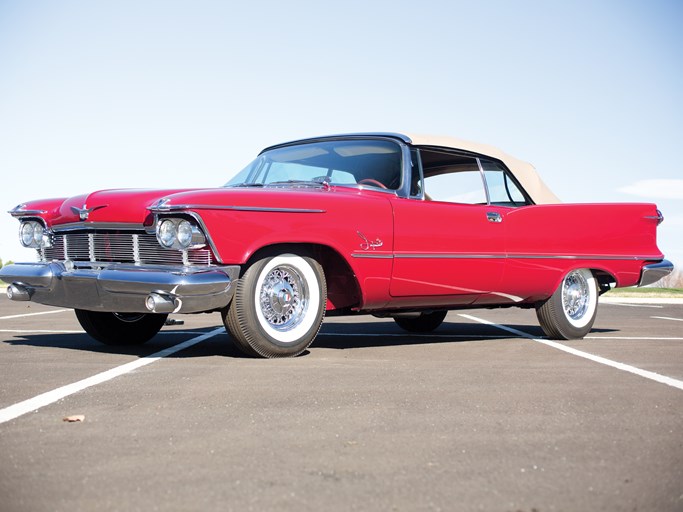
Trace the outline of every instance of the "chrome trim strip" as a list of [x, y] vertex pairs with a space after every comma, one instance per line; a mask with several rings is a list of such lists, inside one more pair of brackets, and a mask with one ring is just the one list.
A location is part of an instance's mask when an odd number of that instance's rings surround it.
[[398, 259], [506, 259], [508, 256], [504, 254], [497, 255], [473, 254], [464, 254], [446, 253], [440, 254], [436, 253], [430, 254], [415, 254], [397, 253], [394, 257]]
[[637, 260], [656, 260], [662, 257], [659, 255], [654, 256], [652, 255], [636, 255], [632, 256], [614, 255], [525, 255], [521, 254], [519, 255], [508, 255], [508, 259], [551, 259], [592, 260], [622, 260], [626, 261]]
[[[87, 222], [73, 222], [75, 223], [70, 223], [55, 225], [51, 226], [50, 231], [54, 233], [58, 233], [72, 231], [98, 231], [105, 230], [128, 231], [146, 231], [149, 229], [142, 224], [132, 223]], [[155, 228], [152, 225], [152, 230]]]
[[631, 256], [609, 255], [535, 255], [513, 254], [499, 254], [499, 255], [451, 253], [438, 254], [436, 253], [431, 254], [423, 253], [410, 254], [404, 253], [398, 253], [393, 256], [399, 259], [559, 259], [582, 260], [655, 260], [660, 258], [660, 256]]
[[11, 210], [6, 212], [15, 217], [20, 217], [36, 215], [41, 215], [47, 213], [47, 210], [24, 210], [25, 204], [22, 203], [18, 205]]
[[267, 151], [278, 148], [294, 145], [334, 140], [357, 139], [377, 138], [392, 139], [396, 139], [406, 144], [411, 144], [412, 140], [404, 134], [391, 132], [357, 132], [359, 133], [336, 134], [296, 140], [291, 141], [270, 146], [265, 148], [259, 152], [259, 155]]
[[263, 212], [292, 213], [326, 213], [326, 210], [318, 209], [288, 208], [266, 207], [237, 206], [227, 205], [213, 205], [191, 204], [186, 204], [182, 205], [170, 205], [150, 206], [146, 209], [155, 213], [166, 213], [189, 210], [225, 210], [240, 211]]
[[[485, 174], [480, 158], [476, 156], [476, 160], [479, 171], [480, 177], [481, 177], [485, 192], [486, 200], [487, 205], [491, 205], [491, 199], [489, 190], [488, 185]], [[500, 222], [500, 220], [496, 221], [489, 219], [492, 222]]]
[[394, 257], [393, 255], [389, 254], [384, 254], [362, 253], [353, 253], [352, 252], [351, 257], [355, 258], [376, 259], [393, 259]]

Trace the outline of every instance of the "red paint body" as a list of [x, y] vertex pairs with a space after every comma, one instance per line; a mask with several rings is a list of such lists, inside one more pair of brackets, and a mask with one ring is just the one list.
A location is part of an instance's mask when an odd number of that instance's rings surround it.
[[[172, 205], [186, 205], [182, 212], [200, 218], [218, 264], [245, 266], [257, 251], [279, 244], [305, 245], [320, 252], [329, 285], [328, 310], [347, 308], [357, 311], [519, 305], [531, 304], [549, 297], [569, 270], [585, 267], [599, 272], [618, 286], [637, 285], [643, 264], [663, 260], [656, 243], [657, 210], [654, 204], [581, 204], [533, 205], [511, 208], [489, 205], [468, 205], [403, 198], [387, 192], [353, 187], [333, 186], [301, 189], [267, 189], [111, 190], [65, 199], [27, 202], [22, 209], [46, 211], [26, 217], [41, 217], [50, 229], [74, 223], [93, 227], [110, 223], [153, 226], [151, 207], [163, 197]], [[94, 209], [84, 223], [70, 208], [86, 205]], [[493, 223], [486, 220], [489, 212], [499, 213], [502, 222]], [[271, 209], [291, 209], [307, 211], [275, 211]]]

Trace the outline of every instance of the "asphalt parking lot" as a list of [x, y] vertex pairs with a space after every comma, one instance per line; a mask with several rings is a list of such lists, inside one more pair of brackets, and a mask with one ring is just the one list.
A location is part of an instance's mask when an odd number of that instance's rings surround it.
[[[371, 317], [329, 318], [308, 354], [294, 359], [260, 360], [241, 357], [222, 328], [219, 314], [172, 317], [185, 323], [167, 327], [144, 347], [122, 349], [102, 346], [83, 333], [72, 312], [28, 303], [14, 303], [0, 297], [0, 511], [301, 510], [430, 511], [434, 510], [551, 511], [683, 511], [683, 304], [601, 304], [594, 330], [586, 340], [546, 344], [532, 310], [475, 310], [449, 313], [446, 323], [431, 335], [406, 334], [390, 321]], [[84, 421], [64, 422], [64, 417], [83, 415]]]

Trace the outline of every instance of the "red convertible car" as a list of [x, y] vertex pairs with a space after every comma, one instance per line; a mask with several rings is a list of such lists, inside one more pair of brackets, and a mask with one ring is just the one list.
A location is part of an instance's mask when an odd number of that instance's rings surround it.
[[656, 245], [656, 227], [664, 219], [654, 204], [561, 204], [530, 165], [489, 146], [449, 138], [387, 133], [361, 133], [305, 139], [269, 147], [223, 187], [210, 189], [141, 190], [107, 190], [66, 198], [30, 201], [9, 212], [20, 221], [20, 243], [37, 250], [37, 262], [11, 264], [0, 270], [10, 299], [73, 308], [81, 326], [94, 338], [106, 344], [142, 344], [157, 333], [170, 313], [220, 313], [236, 345], [247, 354], [269, 357], [295, 356], [306, 350], [316, 337], [325, 315], [366, 314], [393, 318], [402, 329], [426, 333], [440, 326], [448, 310], [464, 308], [534, 307], [544, 332], [552, 339], [581, 338], [589, 332], [596, 316], [598, 295], [614, 287], [652, 284], [673, 269]]

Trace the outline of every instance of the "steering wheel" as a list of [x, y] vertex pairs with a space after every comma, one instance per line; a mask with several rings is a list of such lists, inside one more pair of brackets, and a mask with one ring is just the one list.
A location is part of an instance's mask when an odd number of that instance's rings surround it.
[[367, 178], [359, 181], [358, 180], [358, 184], [367, 184], [377, 186], [383, 189], [387, 189], [387, 187], [382, 183], [377, 180], [369, 178]]

